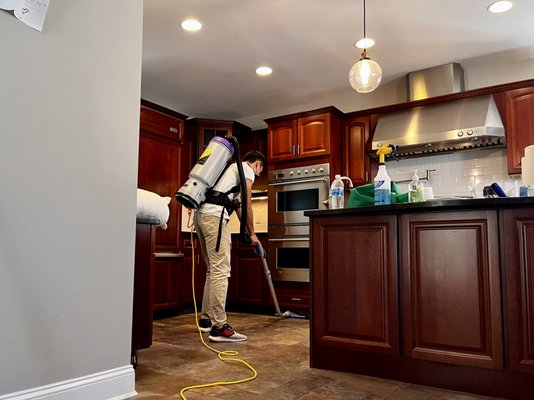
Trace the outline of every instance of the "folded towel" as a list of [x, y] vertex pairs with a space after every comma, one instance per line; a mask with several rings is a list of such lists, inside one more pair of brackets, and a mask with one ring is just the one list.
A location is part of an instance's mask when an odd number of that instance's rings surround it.
[[159, 226], [163, 229], [167, 229], [167, 224], [170, 213], [168, 205], [169, 205], [171, 198], [169, 197], [162, 197], [156, 193], [138, 188], [137, 191], [137, 217], [150, 217], [158, 219], [160, 221]]

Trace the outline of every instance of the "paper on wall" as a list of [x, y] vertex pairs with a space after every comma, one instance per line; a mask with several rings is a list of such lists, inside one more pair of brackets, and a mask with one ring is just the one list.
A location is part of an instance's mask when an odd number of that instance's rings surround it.
[[39, 31], [42, 31], [43, 26], [49, 2], [49, 0], [0, 0], [0, 8], [9, 11], [13, 11], [15, 16], [21, 21], [33, 28]]

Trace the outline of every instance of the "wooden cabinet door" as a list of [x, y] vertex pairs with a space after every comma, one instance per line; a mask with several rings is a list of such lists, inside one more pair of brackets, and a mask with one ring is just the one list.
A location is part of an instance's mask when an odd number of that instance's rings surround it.
[[370, 123], [370, 116], [353, 118], [344, 123], [343, 154], [344, 160], [344, 174], [350, 178], [355, 186], [365, 184], [370, 182], [370, 160], [366, 152], [366, 147], [369, 139]]
[[344, 348], [348, 350], [363, 351], [395, 355], [399, 355], [398, 308], [397, 220], [395, 214], [369, 217], [313, 218], [310, 248], [312, 257], [311, 279], [312, 295], [312, 345]]
[[[232, 274], [230, 283], [232, 294], [232, 301], [243, 304], [252, 304], [265, 305], [267, 300], [266, 291], [266, 285], [263, 264], [260, 257], [256, 255], [252, 247], [243, 243], [238, 237], [234, 237], [232, 249]], [[265, 239], [261, 238], [262, 246], [267, 246]]]
[[[262, 130], [257, 130], [234, 135], [239, 141], [240, 151], [242, 158], [248, 151], [259, 151], [266, 157], [268, 157], [267, 136], [267, 129], [260, 129]], [[267, 190], [268, 186], [267, 177], [267, 168], [266, 166], [260, 176], [255, 178], [255, 181], [253, 186], [253, 190]]]
[[170, 215], [167, 223], [168, 227], [166, 230], [160, 228], [156, 229], [156, 250], [161, 251], [178, 251], [179, 245], [179, 233], [181, 222], [181, 206], [176, 200], [174, 196], [180, 185], [180, 143], [141, 131], [139, 146], [138, 187], [150, 191], [154, 192], [162, 196], [167, 196], [171, 198], [169, 205]]
[[508, 331], [508, 342], [510, 358], [509, 363], [512, 370], [534, 374], [534, 232], [534, 214], [531, 208], [523, 210], [504, 210], [504, 234], [506, 293], [506, 300], [508, 315], [506, 324]]
[[232, 136], [232, 123], [230, 122], [225, 123], [216, 121], [202, 121], [198, 123], [197, 131], [198, 139], [198, 156], [200, 157], [210, 142], [215, 136], [222, 137]]
[[404, 348], [405, 355], [410, 358], [485, 368], [502, 369], [503, 365], [498, 230], [497, 211], [478, 211], [408, 214], [401, 216], [401, 265]]
[[154, 260], [155, 238], [155, 226], [150, 224], [136, 223], [135, 259], [134, 289], [133, 298], [132, 335], [132, 355], [139, 349], [149, 348], [152, 344], [153, 310], [154, 286]]
[[521, 173], [521, 159], [524, 155], [524, 147], [534, 144], [534, 87], [527, 88], [517, 89], [506, 92], [506, 127], [507, 141], [508, 163], [508, 174], [514, 174]]
[[155, 283], [154, 292], [154, 310], [171, 309], [178, 309], [181, 305], [181, 294], [179, 286], [181, 279], [181, 273], [183, 261], [183, 258], [156, 257], [155, 262], [155, 270], [154, 279]]
[[268, 161], [273, 162], [294, 159], [298, 156], [296, 154], [297, 136], [297, 121], [293, 119], [290, 120], [277, 122], [269, 125], [268, 128]]
[[325, 113], [297, 119], [298, 121], [298, 126], [297, 130], [298, 134], [297, 143], [297, 152], [298, 158], [302, 158], [329, 155], [330, 151], [331, 117], [330, 113]]

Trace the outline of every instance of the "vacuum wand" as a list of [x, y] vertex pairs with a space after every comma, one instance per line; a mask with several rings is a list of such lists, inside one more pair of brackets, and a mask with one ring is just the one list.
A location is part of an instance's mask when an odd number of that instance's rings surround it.
[[285, 318], [295, 318], [304, 319], [305, 316], [294, 313], [290, 311], [281, 312], [273, 284], [270, 270], [266, 261], [267, 254], [260, 242], [255, 248], [256, 254], [260, 256], [264, 268], [264, 272], [274, 304], [276, 313], [277, 316]]

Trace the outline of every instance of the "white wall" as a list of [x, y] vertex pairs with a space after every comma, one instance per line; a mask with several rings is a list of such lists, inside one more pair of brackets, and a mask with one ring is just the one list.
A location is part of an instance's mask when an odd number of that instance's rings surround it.
[[6, 12], [0, 11], [0, 191], [0, 398], [17, 398], [1, 395], [43, 386], [127, 366], [130, 360], [131, 320], [136, 203], [138, 135], [142, 36], [142, 0], [51, 0], [43, 32], [33, 30]]

